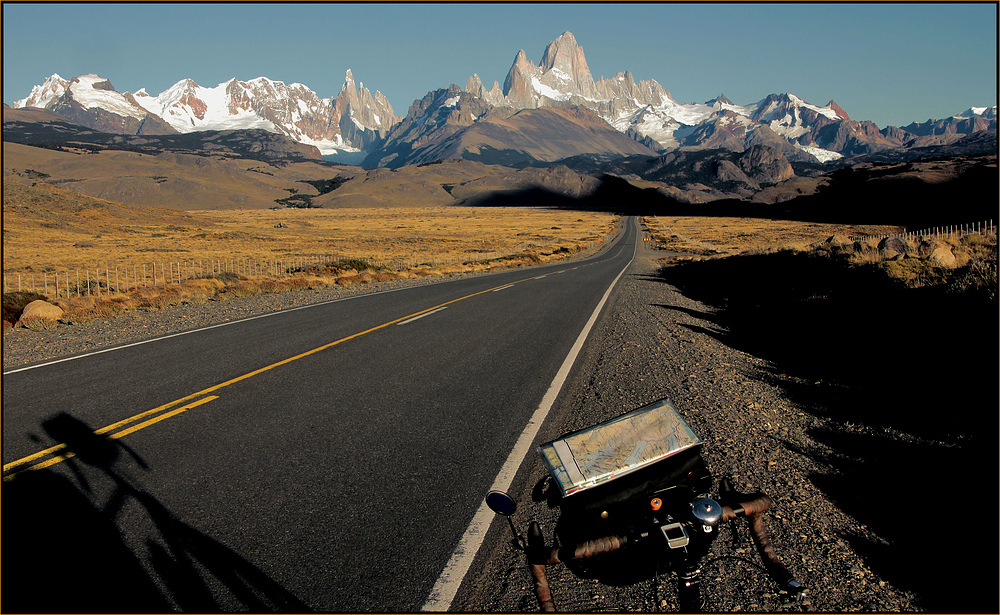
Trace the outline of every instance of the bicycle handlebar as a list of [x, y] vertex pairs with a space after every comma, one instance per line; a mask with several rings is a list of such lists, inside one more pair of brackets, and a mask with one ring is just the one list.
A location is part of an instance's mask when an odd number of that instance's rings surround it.
[[722, 521], [731, 521], [741, 516], [748, 517], [765, 512], [772, 507], [773, 501], [766, 495], [760, 493], [757, 497], [749, 501], [740, 503], [732, 507], [723, 505], [722, 510]]
[[607, 536], [601, 538], [593, 539], [573, 546], [553, 547], [544, 560], [546, 565], [558, 564], [567, 561], [589, 558], [616, 550], [625, 546], [628, 542], [627, 536]]
[[[779, 586], [790, 593], [797, 596], [805, 592], [805, 586], [801, 584], [780, 560], [771, 541], [764, 522], [763, 513], [770, 509], [773, 503], [767, 495], [761, 494], [754, 494], [758, 497], [732, 506], [722, 506], [722, 521], [730, 521], [742, 516], [749, 519], [752, 538], [766, 568], [768, 572]], [[731, 490], [727, 495], [735, 495]]]

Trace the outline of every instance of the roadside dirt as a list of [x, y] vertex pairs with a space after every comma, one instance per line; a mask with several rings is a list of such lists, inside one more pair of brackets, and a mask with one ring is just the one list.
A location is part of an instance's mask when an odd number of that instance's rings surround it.
[[[803, 600], [791, 601], [764, 572], [744, 524], [738, 538], [723, 528], [703, 566], [703, 610], [707, 612], [994, 612], [998, 606], [993, 591], [956, 593], [941, 578], [943, 561], [982, 561], [958, 534], [928, 550], [932, 519], [912, 505], [921, 497], [936, 494], [928, 508], [955, 502], [986, 486], [986, 502], [996, 502], [995, 418], [990, 419], [986, 437], [976, 439], [933, 408], [926, 413], [892, 389], [911, 412], [938, 423], [939, 429], [918, 429], [919, 421], [894, 421], [898, 413], [877, 412], [887, 396], [878, 396], [875, 406], [850, 406], [877, 384], [818, 378], [795, 368], [795, 351], [844, 356], [831, 350], [846, 340], [830, 339], [827, 347], [797, 348], [789, 342], [790, 354], [762, 359], [743, 335], [752, 322], [739, 320], [727, 311], [685, 296], [671, 283], [673, 267], [661, 269], [662, 252], [644, 250], [620, 283], [539, 440], [538, 444], [669, 397], [704, 441], [703, 454], [712, 475], [731, 474], [737, 491], [761, 491], [773, 497], [774, 507], [765, 518], [779, 556], [808, 590]], [[626, 573], [628, 559], [614, 559], [617, 578], [582, 578], [561, 564], [547, 568], [557, 610], [573, 612], [677, 612], [676, 577], [669, 571], [644, 569]], [[519, 612], [538, 610], [531, 577], [522, 553], [512, 549], [508, 527], [498, 519], [453, 608], [460, 611]], [[522, 534], [531, 519], [540, 521], [550, 545], [559, 512], [540, 498], [536, 487], [547, 476], [539, 458], [528, 458], [511, 490], [519, 507], [514, 519]], [[963, 566], [963, 586], [987, 589], [996, 581], [995, 558], [987, 556], [990, 566]], [[688, 269], [689, 295], [731, 281]], [[803, 323], [791, 322], [769, 334], [795, 340]], [[977, 466], [992, 476], [973, 481], [968, 473]]]

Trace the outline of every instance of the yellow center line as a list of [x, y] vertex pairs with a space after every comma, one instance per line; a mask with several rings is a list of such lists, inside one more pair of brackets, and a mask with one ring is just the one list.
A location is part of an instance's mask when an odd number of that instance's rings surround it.
[[[172, 407], [203, 396], [273, 369], [314, 354], [353, 339], [464, 300], [525, 281], [521, 280], [516, 282], [495, 287], [467, 295], [373, 327], [255, 370], [152, 409], [140, 413], [94, 431], [94, 434], [102, 435], [167, 410]], [[185, 406], [111, 435], [110, 438], [118, 438], [134, 432], [160, 421], [217, 398], [213, 396]], [[3, 473], [47, 456], [66, 448], [66, 443], [60, 443], [2, 466]], [[32, 470], [46, 468], [76, 455], [70, 451], [28, 468]], [[4, 480], [10, 480], [14, 475], [4, 476]]]
[[[109, 439], [117, 439], [156, 423], [218, 398], [218, 396], [210, 396], [171, 411], [122, 431], [110, 435]], [[76, 452], [68, 451], [67, 452], [17, 472], [4, 477], [3, 481], [9, 481], [22, 472], [32, 470], [38, 470], [46, 468], [76, 456]], [[65, 443], [45, 450], [50, 451], [66, 448]], [[105, 428], [94, 432], [95, 434], [108, 430]], [[39, 458], [37, 454], [32, 456], [32, 458]], [[7, 467], [3, 468], [6, 472]]]

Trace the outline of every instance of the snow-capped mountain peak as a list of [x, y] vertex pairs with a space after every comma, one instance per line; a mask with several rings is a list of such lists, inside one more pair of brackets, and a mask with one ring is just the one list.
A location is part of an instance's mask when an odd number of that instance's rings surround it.
[[133, 94], [117, 92], [108, 80], [92, 73], [67, 80], [54, 73], [13, 107], [40, 107], [96, 130], [121, 133], [152, 134], [206, 130], [263, 129], [318, 148], [324, 154], [392, 149], [383, 140], [412, 143], [418, 132], [452, 131], [473, 125], [488, 114], [493, 122], [521, 111], [547, 107], [582, 107], [648, 148], [660, 152], [678, 148], [727, 148], [742, 151], [759, 144], [779, 149], [789, 158], [826, 161], [842, 155], [861, 154], [914, 143], [921, 136], [962, 135], [996, 127], [996, 107], [973, 107], [948, 118], [881, 130], [871, 122], [856, 122], [833, 100], [823, 106], [810, 103], [792, 93], [772, 94], [750, 105], [735, 104], [722, 94], [704, 103], [678, 103], [664, 87], [652, 79], [638, 81], [628, 69], [594, 81], [582, 47], [568, 30], [546, 46], [537, 65], [520, 49], [501, 86], [496, 80], [488, 91], [477, 73], [468, 78], [464, 90], [456, 86], [433, 91], [425, 98], [414, 102], [406, 119], [396, 116], [388, 100], [377, 89], [374, 95], [347, 69], [337, 96], [323, 99], [302, 83], [288, 84], [261, 76], [244, 82], [234, 78], [211, 88], [184, 78], [154, 97], [143, 88]]
[[[306, 86], [299, 83], [287, 84], [261, 76], [245, 82], [232, 78], [214, 87], [203, 87], [191, 79], [182, 79], [156, 96], [152, 96], [143, 88], [133, 94], [118, 93], [108, 80], [94, 74], [82, 75], [68, 81], [55, 74], [33, 88], [28, 97], [14, 103], [14, 107], [37, 107], [51, 110], [92, 128], [115, 132], [150, 131], [183, 133], [208, 130], [260, 129], [283, 134], [295, 141], [316, 146], [322, 154], [332, 154], [342, 150], [356, 151], [368, 145], [401, 119], [395, 116], [389, 103], [379, 91], [373, 97], [363, 84], [356, 88], [352, 73], [348, 69], [342, 91], [336, 98], [322, 99]], [[120, 122], [115, 117], [127, 118]]]
[[64, 99], [68, 92], [72, 100], [86, 109], [98, 108], [132, 118], [141, 119], [145, 117], [146, 113], [113, 88], [110, 81], [96, 74], [81, 75], [71, 80], [62, 79], [58, 74], [53, 74], [40, 85], [33, 87], [29, 96], [14, 103], [14, 108], [29, 107], [50, 108]]
[[971, 107], [965, 111], [952, 117], [961, 118], [969, 118], [980, 117], [988, 119], [996, 119], [997, 115], [997, 106], [990, 107]]
[[32, 107], [44, 108], [63, 95], [71, 82], [63, 78], [55, 73], [49, 77], [40, 85], [34, 86], [27, 97], [13, 103], [13, 108]]

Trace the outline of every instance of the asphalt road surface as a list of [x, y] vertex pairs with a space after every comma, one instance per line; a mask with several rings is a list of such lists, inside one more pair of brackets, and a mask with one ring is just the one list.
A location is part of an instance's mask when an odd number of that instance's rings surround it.
[[3, 611], [163, 610], [410, 611], [422, 609], [454, 554], [488, 491], [536, 413], [610, 287], [632, 259], [638, 242], [636, 220], [629, 218], [611, 247], [587, 260], [512, 271], [332, 301], [66, 360], [9, 371], [3, 375]]

